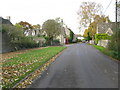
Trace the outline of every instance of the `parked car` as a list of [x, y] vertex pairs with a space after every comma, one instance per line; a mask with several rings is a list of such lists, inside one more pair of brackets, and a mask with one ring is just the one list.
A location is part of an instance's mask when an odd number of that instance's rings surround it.
[[85, 43], [86, 41], [87, 40], [82, 40], [82, 43]]

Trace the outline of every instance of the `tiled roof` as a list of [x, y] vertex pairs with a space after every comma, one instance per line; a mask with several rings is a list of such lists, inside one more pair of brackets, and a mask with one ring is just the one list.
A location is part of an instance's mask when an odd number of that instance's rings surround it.
[[1, 16], [0, 19], [0, 24], [7, 24], [14, 25], [7, 19], [3, 19]]
[[[109, 28], [114, 32], [115, 31], [116, 23], [114, 22], [110, 22], [108, 23], [99, 23], [97, 29], [98, 33], [106, 33], [106, 32]], [[120, 23], [118, 23], [119, 28], [120, 27]]]

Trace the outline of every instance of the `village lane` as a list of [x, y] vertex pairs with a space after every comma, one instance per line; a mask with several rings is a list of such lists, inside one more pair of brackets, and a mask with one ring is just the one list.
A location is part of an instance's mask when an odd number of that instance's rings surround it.
[[102, 53], [93, 47], [84, 43], [78, 43], [80, 44], [67, 45], [68, 48], [56, 59], [42, 75], [42, 76], [35, 80], [28, 88], [117, 88], [118, 86], [118, 62], [111, 59], [107, 56]]

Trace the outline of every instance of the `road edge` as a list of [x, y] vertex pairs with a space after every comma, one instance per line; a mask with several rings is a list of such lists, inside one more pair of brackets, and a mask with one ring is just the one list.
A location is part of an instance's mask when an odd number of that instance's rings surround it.
[[49, 67], [51, 63], [55, 61], [57, 57], [61, 55], [67, 48], [68, 47], [65, 48], [57, 54], [54, 56], [44, 64], [31, 73], [17, 83], [11, 88], [25, 88], [29, 85], [32, 84], [35, 79], [39, 76], [41, 76], [44, 71]]

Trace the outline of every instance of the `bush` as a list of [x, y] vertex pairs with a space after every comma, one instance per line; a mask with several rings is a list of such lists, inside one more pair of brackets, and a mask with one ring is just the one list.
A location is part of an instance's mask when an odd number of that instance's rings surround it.
[[38, 44], [30, 38], [28, 37], [19, 37], [21, 38], [17, 41], [12, 42], [12, 43], [15, 47], [16, 51], [17, 50], [28, 48], [31, 48], [38, 47]]
[[77, 42], [82, 42], [81, 38], [80, 40], [79, 38]]
[[110, 38], [110, 36], [108, 34], [104, 33], [100, 34], [95, 34], [95, 43], [98, 44], [98, 41], [101, 40], [109, 40]]
[[18, 50], [26, 48], [30, 48], [37, 47], [38, 46], [35, 41], [32, 41], [34, 40], [30, 37], [26, 37], [23, 33], [23, 32], [22, 28], [20, 28], [10, 25], [3, 24], [2, 27], [2, 31], [3, 35], [5, 32], [10, 39], [10, 46], [11, 46], [16, 50]]
[[60, 45], [60, 41], [56, 39], [57, 40], [53, 40], [52, 43], [54, 45]]
[[120, 28], [116, 30], [118, 31], [118, 32], [112, 35], [111, 40], [108, 44], [108, 47], [107, 48], [112, 51], [113, 56], [120, 60]]
[[72, 39], [70, 38], [68, 38], [68, 43], [72, 43]]

